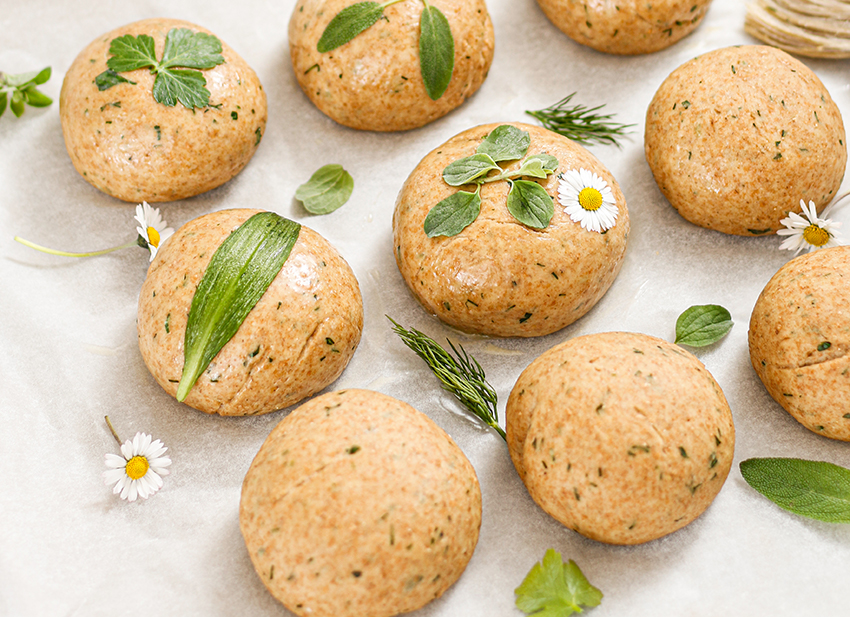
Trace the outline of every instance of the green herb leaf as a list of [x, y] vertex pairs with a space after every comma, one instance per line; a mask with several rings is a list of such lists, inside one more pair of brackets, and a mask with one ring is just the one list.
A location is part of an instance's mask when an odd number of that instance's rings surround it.
[[107, 69], [107, 70], [98, 75], [95, 79], [95, 83], [99, 91], [104, 91], [120, 83], [127, 83], [134, 85], [137, 83], [125, 78], [111, 69]]
[[262, 212], [251, 217], [232, 233], [215, 252], [194, 294], [189, 313], [184, 342], [184, 365], [176, 400], [183, 401], [201, 374], [220, 350], [233, 336], [283, 266], [298, 238], [301, 226], [272, 212]]
[[631, 124], [626, 125], [609, 121], [614, 116], [593, 113], [605, 106], [601, 105], [589, 109], [581, 105], [566, 107], [576, 93], [572, 93], [557, 103], [545, 109], [525, 112], [539, 120], [544, 127], [577, 142], [586, 144], [595, 143], [619, 145], [617, 139], [629, 133], [626, 129], [636, 125]]
[[22, 91], [26, 103], [33, 107], [46, 107], [52, 104], [53, 100], [36, 89], [35, 85], [31, 85]]
[[155, 42], [151, 36], [143, 34], [137, 37], [130, 35], [124, 35], [113, 40], [110, 44], [109, 52], [111, 56], [107, 62], [107, 67], [116, 72], [126, 72], [148, 67], [157, 67], [158, 65], [155, 54]]
[[[46, 107], [53, 103], [52, 99], [39, 91], [36, 87], [46, 82], [51, 77], [51, 68], [47, 67], [40, 71], [36, 71], [13, 75], [0, 74], [0, 116], [4, 114], [7, 104], [17, 118], [24, 114], [25, 104], [34, 107]], [[4, 88], [12, 88], [11, 98]]]
[[528, 132], [519, 129], [511, 125], [500, 125], [490, 132], [477, 149], [478, 153], [489, 155], [495, 162], [520, 159], [525, 156], [530, 145], [530, 136]]
[[295, 194], [295, 198], [302, 202], [306, 210], [312, 214], [320, 215], [331, 213], [347, 202], [351, 195], [354, 187], [353, 177], [339, 164], [330, 164], [322, 167], [315, 172], [307, 182], [299, 186]]
[[523, 161], [520, 168], [517, 173], [522, 176], [527, 176], [544, 179], [557, 170], [559, 163], [558, 158], [545, 153], [541, 153], [530, 156]]
[[153, 86], [153, 96], [156, 101], [167, 106], [174, 106], [178, 101], [189, 109], [205, 107], [209, 104], [210, 92], [205, 88], [206, 80], [200, 72], [195, 70], [171, 69], [159, 71]]
[[22, 92], [19, 90], [15, 90], [12, 95], [9, 105], [11, 110], [16, 117], [20, 117], [24, 112], [24, 100]]
[[162, 60], [160, 64], [162, 68], [182, 67], [193, 69], [208, 69], [226, 62], [221, 55], [222, 49], [221, 41], [214, 36], [184, 28], [174, 28], [167, 33]]
[[451, 195], [434, 206], [427, 215], [423, 223], [424, 231], [429, 238], [437, 236], [453, 236], [458, 234], [466, 227], [476, 220], [480, 212], [481, 201], [479, 192], [471, 193], [460, 191]]
[[513, 181], [507, 200], [507, 207], [512, 216], [526, 226], [537, 229], [542, 229], [548, 226], [554, 213], [554, 207], [553, 200], [543, 188], [535, 182], [522, 180]]
[[8, 97], [6, 92], [2, 91], [0, 94], [0, 116], [1, 118], [6, 109], [8, 102]]
[[445, 182], [451, 186], [461, 186], [485, 175], [490, 171], [500, 169], [496, 163], [488, 154], [476, 154], [451, 162], [443, 171], [443, 178]]
[[444, 14], [438, 9], [428, 4], [427, 0], [423, 0], [426, 4], [420, 16], [420, 33], [419, 44], [420, 66], [421, 73], [428, 96], [433, 100], [438, 100], [445, 92], [448, 87], [452, 77], [454, 65], [454, 42], [449, 23]]
[[582, 612], [582, 606], [590, 608], [600, 605], [603, 596], [602, 592], [590, 584], [575, 562], [571, 560], [567, 563], [563, 562], [561, 554], [553, 549], [548, 549], [541, 562], [535, 564], [521, 584], [515, 590], [517, 608], [527, 614], [532, 614], [536, 617], [566, 617], [574, 613]]
[[451, 393], [472, 413], [498, 432], [501, 437], [506, 440], [505, 431], [498, 425], [497, 397], [496, 392], [486, 379], [486, 375], [477, 360], [467, 354], [460, 344], [457, 348], [447, 339], [454, 356], [450, 354], [430, 337], [415, 329], [407, 330], [388, 316], [393, 325], [393, 330], [400, 337], [407, 347], [414, 351], [428, 366], [440, 381], [443, 389]]
[[6, 86], [21, 89], [31, 84], [40, 85], [44, 83], [49, 79], [51, 72], [50, 66], [40, 71], [27, 72], [22, 74], [6, 75], [3, 78], [3, 82]]
[[850, 470], [830, 463], [789, 458], [757, 458], [746, 460], [740, 463], [740, 470], [745, 480], [756, 490], [782, 508], [799, 515], [831, 523], [850, 523]]
[[384, 7], [377, 2], [367, 1], [354, 4], [345, 8], [332, 18], [319, 40], [317, 46], [318, 53], [324, 53], [337, 48], [347, 43], [377, 22], [383, 14]]
[[676, 324], [676, 336], [675, 343], [695, 347], [701, 347], [709, 345], [723, 338], [729, 331], [733, 325], [729, 311], [721, 306], [717, 305], [697, 305], [689, 308], [678, 317]]

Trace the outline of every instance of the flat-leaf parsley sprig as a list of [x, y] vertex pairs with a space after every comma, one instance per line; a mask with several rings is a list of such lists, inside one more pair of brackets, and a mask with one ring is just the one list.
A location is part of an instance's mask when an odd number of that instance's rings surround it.
[[519, 587], [515, 589], [517, 607], [525, 613], [541, 617], [567, 617], [572, 614], [582, 612], [582, 606], [590, 608], [600, 605], [603, 595], [601, 591], [590, 584], [576, 563], [572, 560], [564, 564], [561, 554], [553, 549], [548, 549], [541, 562], [535, 564]]
[[629, 133], [628, 129], [635, 124], [623, 124], [612, 121], [613, 115], [594, 113], [601, 109], [604, 105], [588, 108], [579, 104], [569, 107], [570, 102], [576, 93], [572, 93], [558, 102], [544, 109], [525, 112], [537, 119], [546, 128], [579, 143], [586, 144], [596, 143], [601, 144], [610, 144], [620, 146], [618, 139]]
[[[51, 75], [51, 68], [47, 67], [39, 71], [11, 75], [0, 72], [0, 116], [2, 116], [8, 106], [16, 117], [20, 117], [24, 113], [25, 105], [36, 107], [46, 107], [52, 104], [52, 99], [40, 92], [36, 87], [47, 82]], [[11, 97], [8, 96], [11, 90]]]
[[208, 107], [210, 94], [205, 86], [207, 82], [200, 70], [209, 69], [224, 62], [221, 43], [217, 37], [183, 28], [173, 28], [167, 33], [162, 59], [156, 60], [154, 39], [148, 35], [142, 34], [137, 37], [128, 34], [112, 40], [109, 50], [111, 56], [107, 62], [108, 69], [96, 77], [95, 82], [100, 92], [121, 83], [136, 84], [119, 74], [147, 67], [156, 76], [153, 87], [153, 96], [156, 101], [167, 106], [174, 106], [178, 101], [188, 109]]
[[406, 329], [388, 316], [393, 325], [393, 331], [399, 336], [406, 346], [415, 352], [428, 366], [440, 381], [443, 389], [451, 393], [472, 413], [496, 431], [506, 441], [506, 434], [498, 423], [497, 398], [496, 392], [486, 379], [486, 375], [477, 360], [468, 354], [460, 344], [456, 347], [447, 339], [454, 356], [425, 334], [415, 329]]

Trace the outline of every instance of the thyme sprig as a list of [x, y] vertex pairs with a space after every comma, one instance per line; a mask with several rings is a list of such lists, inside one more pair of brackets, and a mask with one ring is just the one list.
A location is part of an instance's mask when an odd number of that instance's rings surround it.
[[626, 129], [635, 126], [634, 124], [623, 124], [611, 121], [614, 115], [595, 113], [605, 105], [599, 105], [590, 109], [580, 104], [568, 107], [571, 100], [576, 93], [572, 93], [553, 105], [537, 111], [526, 111], [526, 113], [536, 118], [545, 128], [582, 144], [589, 144], [594, 143], [620, 145], [617, 138], [622, 137], [629, 133]]
[[440, 381], [443, 389], [451, 393], [472, 413], [498, 432], [501, 437], [506, 440], [506, 434], [498, 424], [497, 395], [494, 389], [487, 381], [484, 371], [475, 358], [469, 355], [460, 344], [456, 347], [447, 339], [454, 356], [425, 334], [415, 329], [407, 330], [388, 316], [393, 325], [393, 330], [400, 337], [407, 347], [414, 351], [428, 366]]

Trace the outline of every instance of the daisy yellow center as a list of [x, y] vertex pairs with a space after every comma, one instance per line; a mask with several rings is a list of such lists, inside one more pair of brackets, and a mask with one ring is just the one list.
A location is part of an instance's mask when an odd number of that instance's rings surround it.
[[149, 468], [149, 464], [147, 458], [143, 456], [135, 456], [127, 462], [125, 469], [127, 476], [133, 480], [137, 480], [145, 476]]
[[603, 198], [600, 191], [591, 187], [587, 187], [582, 189], [578, 196], [579, 205], [586, 211], [596, 211], [602, 206]]
[[158, 231], [154, 228], [149, 226], [147, 229], [148, 240], [149, 244], [157, 249], [160, 242], [160, 235]]
[[828, 232], [819, 226], [812, 224], [805, 228], [803, 235], [804, 240], [811, 245], [818, 247], [821, 247], [828, 243], [830, 237]]

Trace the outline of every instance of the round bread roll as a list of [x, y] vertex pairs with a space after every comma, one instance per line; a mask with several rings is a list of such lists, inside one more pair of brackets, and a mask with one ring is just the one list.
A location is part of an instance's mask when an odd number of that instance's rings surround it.
[[850, 442], [850, 309], [850, 246], [839, 246], [806, 254], [791, 260], [772, 277], [758, 298], [750, 320], [749, 348], [752, 365], [772, 397], [799, 422], [812, 431], [831, 438]]
[[94, 81], [106, 69], [111, 41], [125, 35], [153, 37], [157, 60], [162, 60], [166, 36], [173, 28], [211, 34], [208, 30], [184, 21], [169, 19], [149, 19], [121, 27], [98, 38], [81, 52], [66, 74], [60, 94], [60, 115], [67, 151], [76, 170], [96, 188], [121, 200], [157, 202], [179, 200], [213, 189], [235, 176], [252, 157], [265, 131], [267, 115], [266, 97], [257, 75], [235, 52], [222, 42], [223, 63], [201, 72], [210, 95], [208, 107], [188, 109], [181, 103], [170, 106], [157, 102], [152, 95], [155, 76], [147, 67], [118, 74], [134, 83], [119, 83], [100, 92]]
[[573, 0], [537, 0], [540, 7], [553, 24], [575, 41], [599, 51], [615, 54], [632, 55], [650, 53], [669, 47], [690, 33], [699, 25], [706, 13], [711, 0], [656, 0], [652, 3], [636, 0], [624, 0], [590, 3]]
[[[347, 263], [324, 238], [303, 225], [297, 240], [285, 264], [233, 336], [221, 349], [195, 383], [184, 402], [200, 411], [225, 415], [249, 415], [266, 413], [289, 406], [319, 391], [339, 377], [352, 356], [360, 340], [363, 322], [362, 300], [357, 280]], [[139, 346], [143, 360], [158, 383], [174, 397], [183, 371], [185, 330], [194, 293], [213, 255], [224, 240], [258, 210], [239, 209], [214, 212], [190, 221], [164, 242], [150, 267], [140, 293], [137, 322]]]
[[819, 210], [834, 197], [841, 184], [847, 160], [844, 125], [838, 109], [823, 84], [805, 65], [779, 49], [765, 46], [736, 46], [710, 52], [680, 66], [661, 85], [646, 112], [645, 155], [659, 188], [679, 214], [692, 223], [729, 234], [748, 236], [775, 233], [789, 211], [800, 211], [799, 200], [814, 201]]
[[648, 335], [614, 332], [576, 337], [549, 350], [531, 363], [521, 375], [511, 393], [506, 408], [507, 440], [512, 461], [533, 499], [556, 520], [591, 539], [614, 544], [637, 544], [659, 538], [689, 524], [709, 506], [723, 485], [732, 465], [735, 435], [731, 411], [719, 386], [702, 364], [684, 349]]
[[388, 396], [362, 389], [328, 393], [299, 406], [271, 432], [251, 465], [243, 484], [240, 508], [240, 526], [255, 570], [272, 595], [297, 615], [316, 617], [386, 617], [415, 610], [441, 595], [459, 578], [476, 548], [481, 520], [481, 493], [474, 469], [452, 439], [427, 417], [406, 404]]
[[[607, 291], [621, 268], [629, 231], [629, 218], [624, 197], [611, 173], [587, 150], [566, 138], [545, 129], [518, 123], [511, 124], [531, 134], [528, 154], [547, 153], [559, 159], [557, 172], [538, 182], [555, 201], [555, 213], [548, 227], [538, 231], [519, 223], [507, 210], [508, 183], [503, 181], [484, 184], [481, 188], [481, 208], [478, 218], [456, 236], [427, 238], [422, 225], [431, 207], [460, 190], [445, 183], [441, 173], [450, 162], [474, 154], [483, 140], [498, 124], [482, 125], [459, 134], [428, 154], [411, 173], [398, 196], [393, 221], [395, 256], [400, 272], [415, 297], [427, 310], [449, 325], [468, 332], [500, 336], [541, 336], [561, 329], [587, 313]], [[583, 168], [597, 173], [610, 187], [619, 213], [614, 227], [603, 233], [588, 231], [571, 219], [557, 199], [560, 173]], [[500, 164], [512, 171], [520, 167], [520, 160]]]
[[319, 110], [340, 124], [356, 129], [378, 131], [401, 131], [420, 127], [450, 112], [478, 90], [488, 73], [494, 54], [494, 31], [484, 0], [432, 0], [429, 4], [441, 11], [448, 20], [454, 41], [454, 69], [448, 88], [438, 100], [429, 98], [421, 73], [419, 48], [420, 18], [424, 5], [419, 0], [400, 2], [386, 8], [380, 20], [346, 44], [325, 53], [317, 51], [317, 44], [332, 18], [358, 0], [297, 0], [289, 24], [290, 52], [295, 75], [302, 89]]

